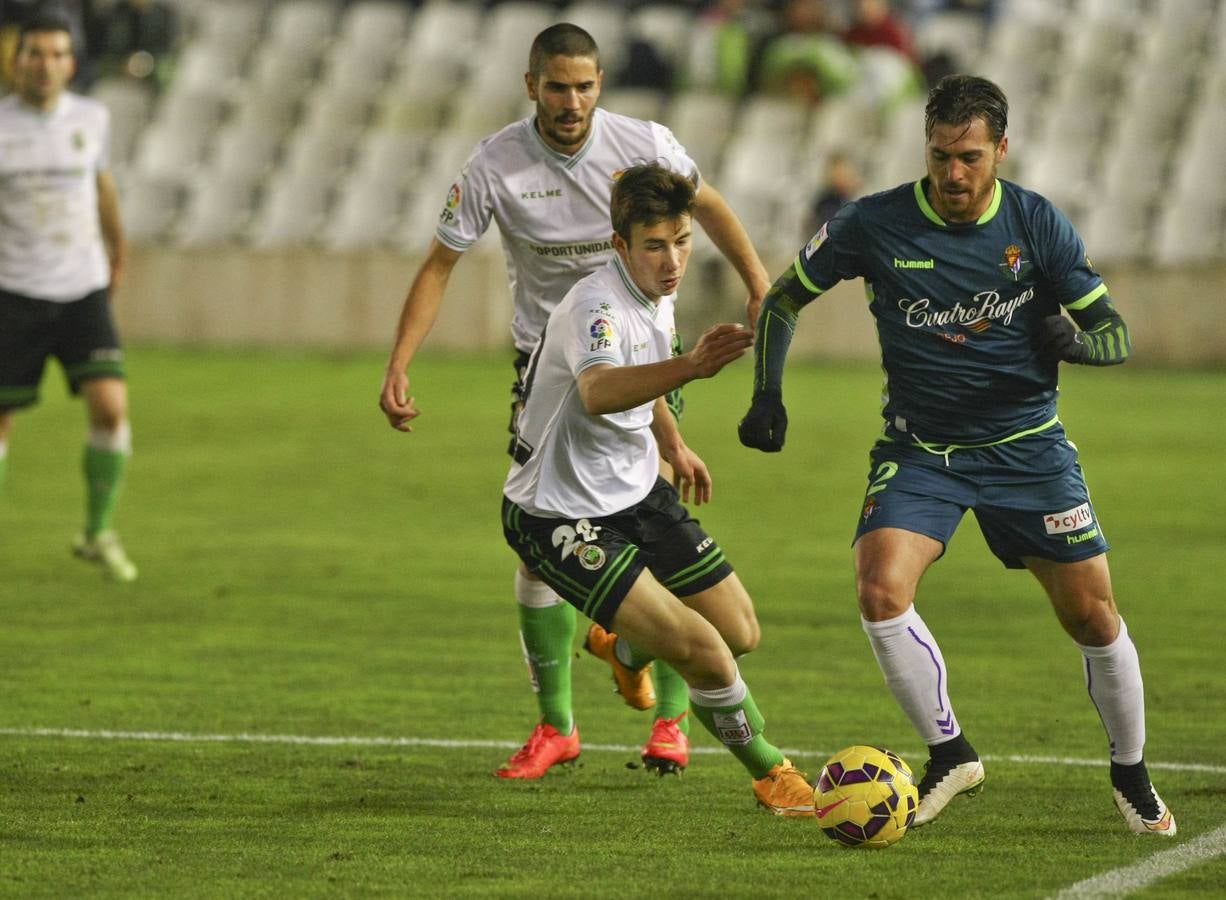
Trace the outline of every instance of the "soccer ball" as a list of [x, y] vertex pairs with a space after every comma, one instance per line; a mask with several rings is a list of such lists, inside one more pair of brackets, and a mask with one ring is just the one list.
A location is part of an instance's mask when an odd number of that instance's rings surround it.
[[858, 744], [838, 752], [827, 761], [816, 784], [814, 799], [816, 821], [827, 836], [849, 847], [885, 848], [901, 839], [914, 819], [918, 804], [918, 793], [911, 769], [899, 756], [888, 750]]

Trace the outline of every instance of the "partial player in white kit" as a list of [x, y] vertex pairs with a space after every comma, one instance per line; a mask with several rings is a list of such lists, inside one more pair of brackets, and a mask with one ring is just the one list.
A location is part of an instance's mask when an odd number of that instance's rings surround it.
[[[763, 734], [764, 722], [735, 660], [756, 647], [760, 633], [751, 599], [720, 547], [680, 503], [692, 493], [696, 505], [711, 499], [712, 479], [703, 461], [683, 442], [663, 395], [695, 379], [712, 377], [749, 347], [753, 333], [736, 323], [710, 326], [687, 353], [672, 353], [673, 305], [691, 252], [694, 183], [654, 162], [628, 169], [614, 187], [610, 204], [616, 257], [575, 285], [551, 314], [545, 333], [528, 363], [512, 463], [504, 487], [502, 520], [505, 540], [521, 559], [521, 574], [540, 580], [609, 633], [616, 633], [613, 653], [626, 670], [638, 671], [655, 659], [667, 659], [685, 680], [695, 718], [747, 768], [757, 802], [776, 815], [813, 816], [813, 790], [806, 779]], [[659, 476], [661, 456], [672, 465], [682, 494]]]
[[[408, 367], [437, 316], [451, 272], [460, 256], [496, 221], [507, 259], [514, 309], [512, 325], [519, 374], [538, 340], [549, 313], [576, 280], [602, 266], [612, 256], [608, 212], [611, 187], [619, 172], [635, 164], [658, 160], [700, 183], [696, 165], [664, 126], [606, 112], [596, 107], [602, 80], [597, 46], [588, 33], [565, 22], [546, 29], [534, 39], [525, 76], [528, 95], [536, 104], [536, 115], [510, 125], [480, 142], [447, 196], [434, 239], [405, 301], [379, 402], [393, 427], [407, 432], [419, 412], [409, 391]], [[579, 755], [579, 740], [571, 705], [571, 649], [576, 628], [574, 611], [545, 584], [517, 574], [515, 582], [522, 642], [542, 718], [526, 744], [497, 774], [506, 778], [539, 778], [551, 766]], [[652, 734], [642, 752], [645, 762], [660, 771], [676, 771], [688, 764], [688, 696], [684, 681], [665, 664], [633, 674], [618, 666], [612, 655], [613, 638], [594, 625], [585, 646], [612, 665], [621, 695], [635, 708], [655, 708]], [[742, 226], [719, 192], [701, 182], [693, 215], [746, 284], [751, 326], [770, 280]], [[520, 401], [516, 386], [512, 404], [512, 429]]]
[[46, 358], [56, 356], [64, 370], [72, 393], [84, 395], [90, 426], [82, 460], [87, 491], [85, 525], [73, 548], [79, 557], [99, 564], [116, 580], [133, 581], [138, 574], [110, 525], [132, 445], [123, 354], [110, 310], [109, 293], [121, 278], [126, 252], [115, 185], [107, 167], [108, 112], [100, 103], [65, 90], [76, 68], [68, 21], [45, 13], [24, 24], [14, 58], [15, 92], [0, 101], [0, 484], [6, 475], [8, 439], [16, 410], [36, 404]]

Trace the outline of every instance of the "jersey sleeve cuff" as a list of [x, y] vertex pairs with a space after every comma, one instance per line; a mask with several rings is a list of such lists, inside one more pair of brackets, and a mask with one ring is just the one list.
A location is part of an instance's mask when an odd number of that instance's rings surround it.
[[1080, 298], [1070, 303], [1064, 305], [1066, 309], [1072, 311], [1085, 309], [1102, 296], [1108, 292], [1105, 283], [1100, 283], [1098, 286]]

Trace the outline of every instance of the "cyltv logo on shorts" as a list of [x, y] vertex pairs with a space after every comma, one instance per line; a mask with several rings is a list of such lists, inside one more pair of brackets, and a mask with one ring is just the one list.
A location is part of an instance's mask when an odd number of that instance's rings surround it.
[[1081, 530], [1090, 526], [1095, 522], [1088, 502], [1073, 509], [1058, 513], [1046, 515], [1044, 518], [1046, 533], [1050, 535], [1063, 534]]

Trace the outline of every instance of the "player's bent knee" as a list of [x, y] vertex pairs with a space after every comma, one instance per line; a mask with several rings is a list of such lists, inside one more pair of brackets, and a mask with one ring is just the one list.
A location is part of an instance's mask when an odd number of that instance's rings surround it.
[[889, 579], [869, 578], [862, 578], [857, 579], [857, 593], [860, 612], [867, 621], [883, 621], [902, 615], [911, 605], [913, 592], [903, 589], [902, 585], [891, 583]]

